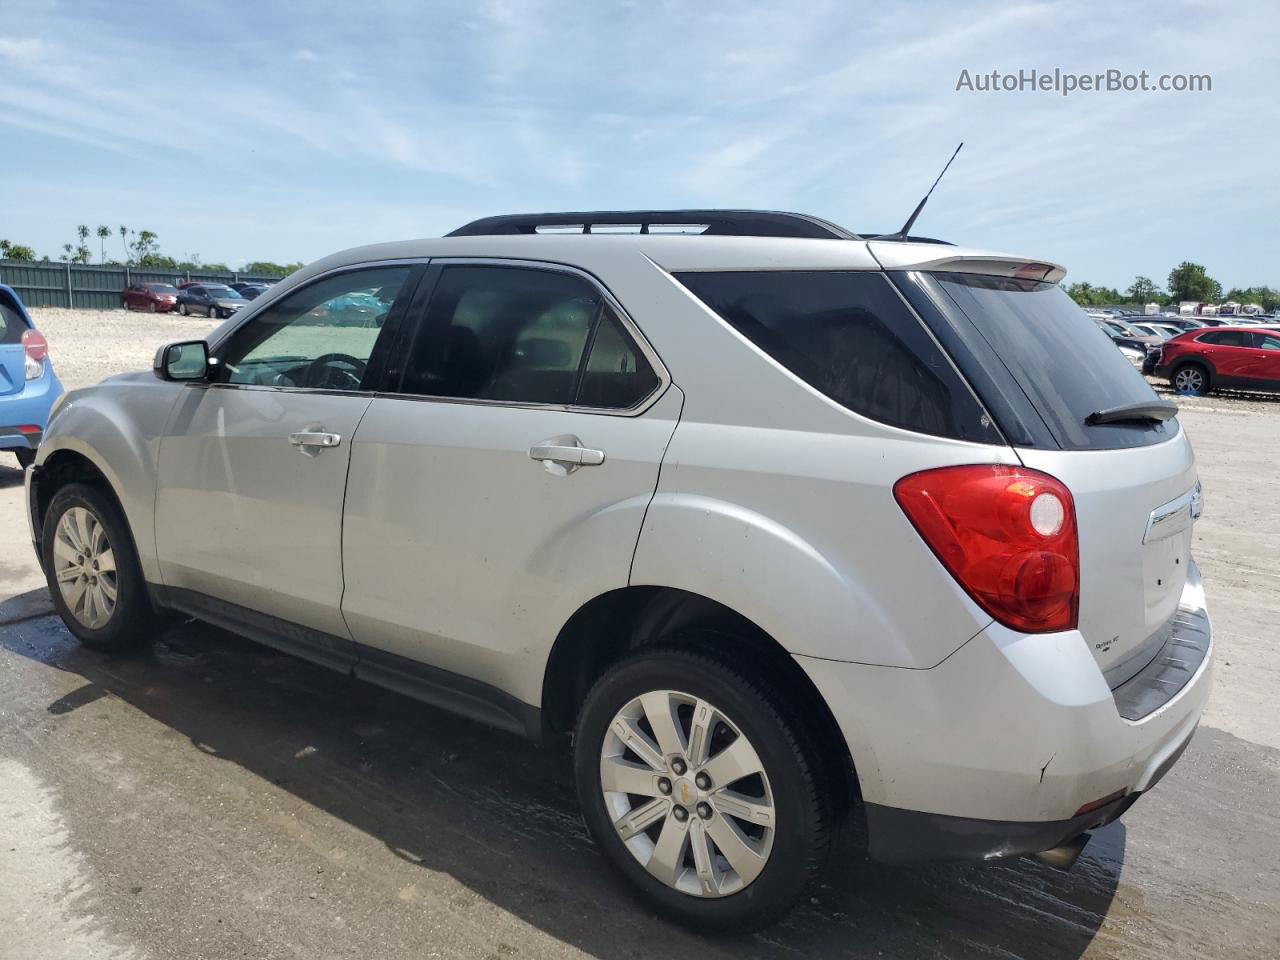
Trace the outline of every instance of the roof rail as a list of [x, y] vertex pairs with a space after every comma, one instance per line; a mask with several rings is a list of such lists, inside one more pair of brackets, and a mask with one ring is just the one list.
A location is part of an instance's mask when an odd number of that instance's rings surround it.
[[539, 228], [577, 228], [579, 232], [590, 234], [597, 226], [635, 226], [641, 234], [651, 233], [653, 227], [704, 227], [700, 235], [810, 238], [860, 240], [859, 236], [826, 220], [802, 214], [770, 211], [696, 209], [687, 210], [564, 212], [494, 216], [473, 221], [449, 233], [448, 237], [465, 236], [534, 234], [540, 232]]

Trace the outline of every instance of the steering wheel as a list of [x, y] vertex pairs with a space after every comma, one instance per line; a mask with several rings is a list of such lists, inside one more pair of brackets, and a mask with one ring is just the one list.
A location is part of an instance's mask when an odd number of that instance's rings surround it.
[[318, 357], [307, 364], [303, 379], [307, 387], [337, 389], [359, 389], [368, 363], [355, 357], [340, 353], [328, 353]]

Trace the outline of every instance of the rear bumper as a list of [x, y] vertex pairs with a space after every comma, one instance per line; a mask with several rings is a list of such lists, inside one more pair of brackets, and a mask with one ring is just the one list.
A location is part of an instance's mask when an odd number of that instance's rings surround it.
[[43, 431], [32, 433], [20, 433], [16, 427], [0, 427], [0, 450], [25, 449], [35, 450], [38, 446]]
[[[1024, 636], [993, 624], [942, 663], [925, 671], [796, 658], [825, 698], [850, 747], [866, 808], [872, 853], [885, 860], [1004, 856], [1049, 849], [1119, 814], [1164, 775], [1185, 748], [1199, 720], [1211, 686], [1211, 628], [1194, 566], [1178, 614], [1202, 632], [1203, 650], [1194, 667], [1175, 679], [1159, 674], [1169, 650], [1157, 655], [1152, 674], [1141, 673], [1130, 680], [1165, 692], [1161, 701], [1139, 697], [1126, 705], [1125, 687], [1110, 690], [1086, 641], [1078, 632]], [[1078, 811], [1105, 798], [1108, 802], [1084, 815]]]

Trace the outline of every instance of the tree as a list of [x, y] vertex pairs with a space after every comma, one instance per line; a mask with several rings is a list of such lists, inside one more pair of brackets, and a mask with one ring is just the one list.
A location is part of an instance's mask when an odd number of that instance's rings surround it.
[[1222, 300], [1222, 289], [1220, 284], [1208, 276], [1204, 266], [1195, 263], [1184, 261], [1171, 271], [1168, 280], [1169, 297], [1172, 302], [1216, 302]]
[[1080, 306], [1094, 306], [1113, 305], [1123, 302], [1125, 298], [1115, 289], [1100, 286], [1096, 287], [1086, 282], [1078, 282], [1067, 285], [1066, 291]]
[[71, 260], [73, 252], [73, 245], [69, 243], [63, 245], [63, 249], [67, 260]]
[[14, 244], [0, 238], [0, 259], [5, 259], [26, 262], [34, 262], [37, 258], [33, 248], [20, 244]]
[[299, 263], [287, 264], [283, 265], [268, 261], [255, 261], [245, 265], [240, 272], [250, 274], [262, 274], [280, 276], [285, 276], [301, 268], [305, 264]]
[[112, 236], [112, 231], [110, 227], [103, 225], [99, 225], [96, 230], [96, 234], [100, 241], [100, 262], [105, 263], [105, 241]]
[[129, 260], [129, 252], [126, 239], [127, 233], [127, 227], [124, 225], [119, 225], [118, 230], [124, 251], [125, 261], [127, 264]]
[[1144, 276], [1138, 275], [1126, 292], [1126, 296], [1131, 302], [1144, 304], [1150, 302], [1164, 303], [1165, 295], [1155, 284], [1152, 280]]
[[143, 229], [137, 233], [132, 245], [135, 258], [140, 265], [148, 265], [145, 260], [159, 253], [158, 242], [158, 235], [152, 231]]

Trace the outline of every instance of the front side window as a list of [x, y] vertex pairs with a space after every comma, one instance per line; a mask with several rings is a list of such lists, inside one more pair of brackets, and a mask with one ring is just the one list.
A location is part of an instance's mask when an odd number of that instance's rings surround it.
[[989, 443], [1001, 440], [983, 409], [934, 341], [881, 273], [844, 271], [682, 272], [676, 278], [722, 319], [793, 374], [847, 409], [893, 426], [929, 434]]
[[220, 382], [300, 388], [352, 390], [360, 389], [375, 344], [394, 303], [409, 277], [411, 266], [397, 266], [360, 270], [328, 277], [285, 296], [239, 328], [219, 358]]
[[422, 396], [499, 401], [523, 404], [575, 405], [608, 408], [628, 408], [638, 403], [658, 385], [658, 378], [596, 288], [582, 277], [557, 271], [517, 267], [457, 265], [443, 268], [424, 316], [416, 324], [399, 392]]

